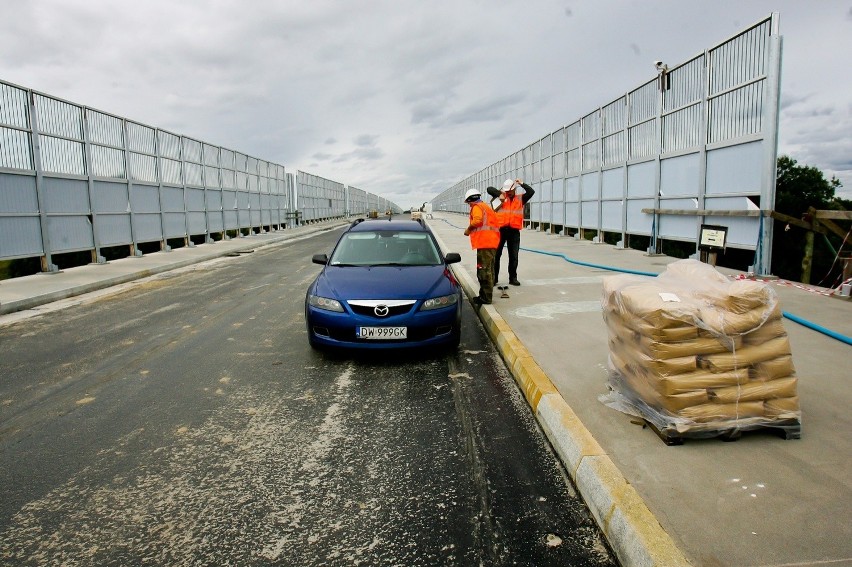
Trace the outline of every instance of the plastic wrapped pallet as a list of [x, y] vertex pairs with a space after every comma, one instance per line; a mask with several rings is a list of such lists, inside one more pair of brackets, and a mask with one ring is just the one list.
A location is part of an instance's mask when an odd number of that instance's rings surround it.
[[660, 431], [671, 432], [682, 437], [706, 437], [762, 427], [776, 427], [799, 431], [801, 414], [798, 405], [797, 380], [776, 294], [770, 286], [761, 282], [730, 279], [711, 266], [694, 260], [682, 260], [670, 264], [665, 272], [655, 278], [630, 275], [604, 277], [602, 309], [609, 336], [610, 393], [601, 399], [611, 407], [642, 417]]

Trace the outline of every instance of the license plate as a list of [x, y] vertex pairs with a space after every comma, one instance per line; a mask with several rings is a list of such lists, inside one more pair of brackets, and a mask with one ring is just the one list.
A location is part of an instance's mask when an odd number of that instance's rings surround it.
[[407, 339], [407, 327], [357, 327], [357, 337], [363, 339]]

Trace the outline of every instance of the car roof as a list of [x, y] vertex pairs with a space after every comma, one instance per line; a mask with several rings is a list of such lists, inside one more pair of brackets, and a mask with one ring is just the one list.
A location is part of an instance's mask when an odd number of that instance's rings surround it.
[[386, 231], [423, 232], [429, 232], [424, 224], [417, 220], [401, 219], [397, 220], [389, 219], [384, 219], [380, 220], [376, 219], [357, 219], [349, 228], [349, 232]]

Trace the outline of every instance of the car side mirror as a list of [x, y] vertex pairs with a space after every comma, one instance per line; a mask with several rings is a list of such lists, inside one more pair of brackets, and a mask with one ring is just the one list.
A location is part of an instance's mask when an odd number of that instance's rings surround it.
[[316, 254], [312, 256], [312, 262], [316, 264], [326, 265], [328, 262], [328, 256], [325, 254]]
[[445, 260], [446, 264], [451, 264], [461, 262], [461, 257], [459, 253], [452, 252], [445, 254]]

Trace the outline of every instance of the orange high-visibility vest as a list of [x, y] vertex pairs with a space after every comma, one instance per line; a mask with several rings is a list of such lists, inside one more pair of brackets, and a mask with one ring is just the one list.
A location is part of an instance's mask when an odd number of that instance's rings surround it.
[[498, 248], [500, 240], [497, 213], [488, 205], [481, 201], [472, 206], [469, 215], [470, 224], [477, 227], [469, 234], [472, 249], [481, 249]]
[[523, 228], [523, 212], [524, 206], [522, 198], [519, 196], [510, 199], [508, 198], [503, 201], [498, 213], [500, 227], [508, 226], [519, 230]]

